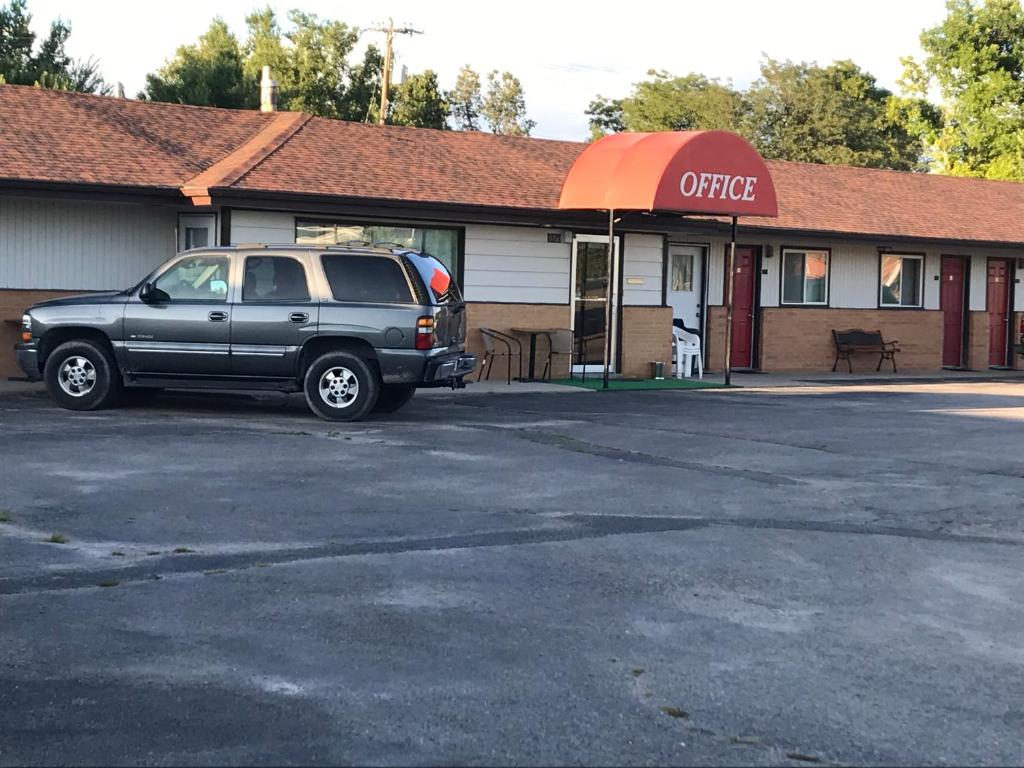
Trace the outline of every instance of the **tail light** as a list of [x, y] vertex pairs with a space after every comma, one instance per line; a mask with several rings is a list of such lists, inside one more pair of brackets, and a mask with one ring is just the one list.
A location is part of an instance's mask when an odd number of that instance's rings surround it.
[[417, 326], [415, 338], [415, 349], [420, 350], [429, 350], [433, 348], [435, 343], [434, 328], [434, 317], [429, 315], [417, 318]]

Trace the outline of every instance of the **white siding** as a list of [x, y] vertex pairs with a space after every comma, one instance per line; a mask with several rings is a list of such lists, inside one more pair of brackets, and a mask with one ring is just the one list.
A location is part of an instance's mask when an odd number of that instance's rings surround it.
[[761, 307], [778, 307], [780, 303], [780, 290], [782, 255], [782, 249], [777, 243], [772, 243], [771, 258], [762, 258], [761, 293]]
[[[1013, 305], [1016, 312], [1024, 312], [1024, 270], [1019, 265], [1015, 272], [1016, 278], [1015, 292]], [[1019, 260], [1017, 264], [1022, 264]], [[1021, 339], [1022, 343], [1024, 343], [1024, 339]]]
[[173, 209], [136, 205], [42, 200], [0, 197], [0, 288], [54, 290], [98, 290], [129, 287], [175, 253], [175, 233], [177, 214]]
[[[761, 306], [774, 307], [779, 305], [781, 257], [783, 247], [829, 248], [831, 252], [829, 306], [836, 308], [872, 309], [878, 307], [879, 279], [879, 247], [872, 243], [835, 242], [824, 238], [771, 238], [759, 241], [741, 235], [741, 243], [770, 246], [772, 256], [762, 260]], [[940, 308], [940, 277], [942, 255], [971, 255], [970, 292], [970, 308], [975, 311], [985, 310], [987, 258], [1018, 258], [1023, 254], [1010, 250], [953, 246], [918, 245], [910, 243], [904, 246], [890, 246], [892, 252], [925, 253], [923, 280], [923, 307], [934, 310]], [[721, 305], [726, 241], [713, 240], [708, 281], [710, 305]], [[1017, 307], [1024, 306], [1024, 287], [1020, 283], [1016, 287]]]
[[627, 306], [635, 305], [660, 306], [662, 302], [662, 273], [664, 253], [664, 237], [660, 235], [636, 234], [626, 234], [624, 238], [623, 277], [623, 304]]
[[[570, 300], [571, 236], [559, 229], [473, 225], [466, 225], [465, 236], [464, 294], [468, 301], [566, 304]], [[563, 243], [547, 243], [547, 235], [552, 232], [562, 232]]]
[[724, 305], [725, 263], [725, 258], [728, 241], [723, 238], [710, 238], [709, 265], [707, 277], [707, 302], [709, 306]]
[[879, 274], [880, 258], [878, 248], [870, 245], [842, 243], [833, 245], [830, 267], [830, 291], [829, 306], [836, 308], [857, 308], [864, 309], [877, 308], [880, 290]]
[[231, 244], [253, 243], [286, 244], [295, 242], [295, 215], [290, 213], [258, 211], [232, 210], [230, 216]]

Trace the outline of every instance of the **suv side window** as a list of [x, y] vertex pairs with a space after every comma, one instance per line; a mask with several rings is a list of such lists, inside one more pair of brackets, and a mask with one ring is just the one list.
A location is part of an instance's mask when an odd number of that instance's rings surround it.
[[224, 256], [195, 256], [184, 258], [176, 263], [155, 281], [154, 287], [167, 293], [171, 301], [208, 301], [223, 302], [227, 301], [229, 266], [229, 259]]
[[404, 271], [397, 261], [385, 256], [342, 254], [323, 254], [322, 259], [325, 274], [335, 300], [349, 302], [384, 303], [414, 303], [412, 291]]
[[263, 302], [305, 302], [311, 300], [305, 272], [302, 263], [293, 258], [274, 256], [250, 256], [245, 259], [245, 266], [242, 290], [242, 301]]

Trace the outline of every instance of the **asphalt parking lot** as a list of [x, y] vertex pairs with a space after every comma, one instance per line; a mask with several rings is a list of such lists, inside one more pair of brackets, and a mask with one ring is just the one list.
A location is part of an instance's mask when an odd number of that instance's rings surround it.
[[780, 390], [430, 396], [394, 416], [347, 426], [318, 421], [296, 399], [168, 396], [117, 410], [83, 414], [61, 411], [34, 391], [0, 396], [0, 764], [758, 764], [1020, 764], [1024, 757], [1024, 382]]

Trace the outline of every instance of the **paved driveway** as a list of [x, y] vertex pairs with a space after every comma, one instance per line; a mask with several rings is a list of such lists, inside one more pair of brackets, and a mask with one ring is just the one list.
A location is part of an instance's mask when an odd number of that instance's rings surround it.
[[397, 416], [352, 426], [316, 421], [293, 399], [168, 398], [115, 411], [72, 415], [31, 392], [0, 397], [0, 764], [460, 763], [593, 764], [1024, 763], [1024, 383], [783, 390], [423, 397]]

